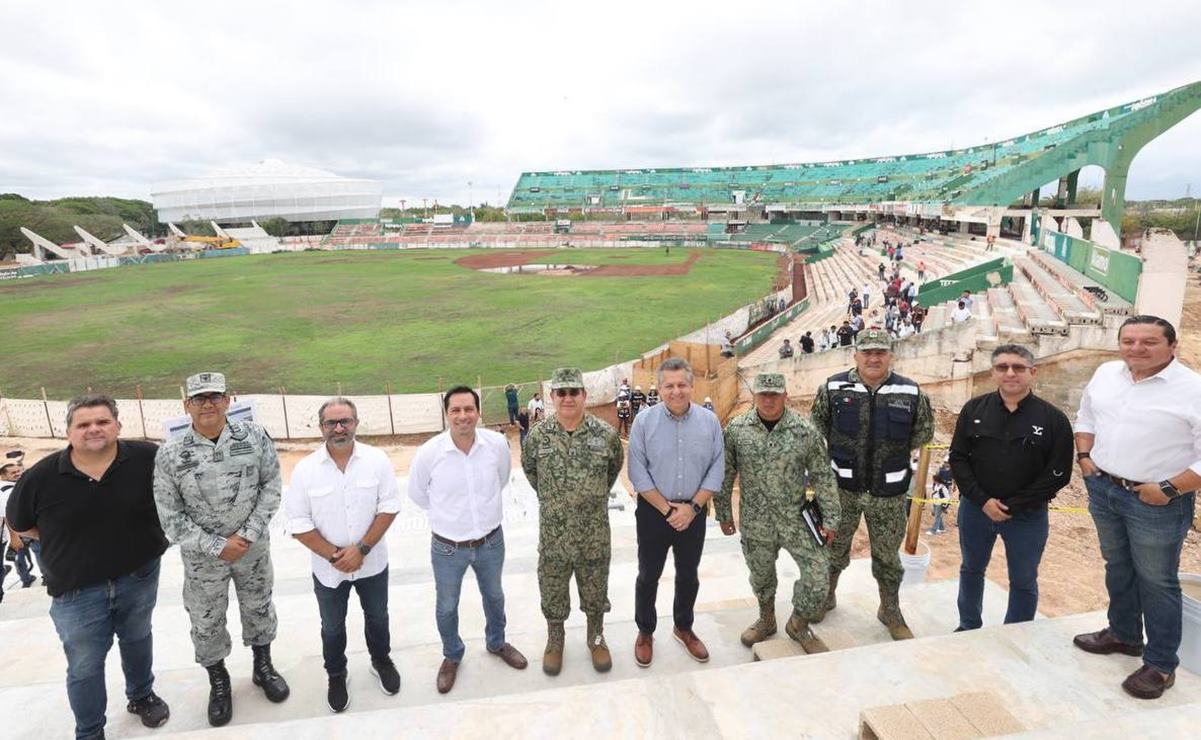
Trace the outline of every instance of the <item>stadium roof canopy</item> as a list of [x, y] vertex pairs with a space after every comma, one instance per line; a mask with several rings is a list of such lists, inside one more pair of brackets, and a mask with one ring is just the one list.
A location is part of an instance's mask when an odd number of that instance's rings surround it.
[[267, 159], [252, 165], [237, 167], [192, 179], [157, 184], [151, 194], [160, 221], [210, 220], [227, 223], [282, 217], [290, 221], [334, 220], [346, 218], [374, 218], [378, 216], [382, 198], [382, 182], [342, 177], [323, 170], [286, 163], [276, 159]]
[[506, 206], [510, 212], [538, 212], [547, 209], [624, 209], [642, 206], [696, 206], [743, 203], [794, 207], [798, 210], [883, 203], [918, 203], [1006, 207], [1039, 187], [1091, 164], [1103, 167], [1108, 175], [1103, 206], [1105, 219], [1116, 223], [1124, 206], [1125, 177], [1131, 161], [1142, 146], [1201, 107], [1201, 81], [995, 143], [945, 151], [826, 162], [733, 167], [639, 168], [616, 170], [525, 172], [519, 179]]

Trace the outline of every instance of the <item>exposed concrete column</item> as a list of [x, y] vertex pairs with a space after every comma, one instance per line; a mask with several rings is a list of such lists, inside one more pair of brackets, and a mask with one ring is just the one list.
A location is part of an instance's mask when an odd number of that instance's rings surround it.
[[958, 233], [963, 234], [967, 234], [969, 231], [969, 223], [965, 221], [959, 221]]
[[1073, 217], [1068, 217], [1064, 219], [1063, 228], [1063, 233], [1064, 233], [1076, 238], [1084, 239], [1083, 228], [1079, 221]]
[[1032, 191], [1028, 197], [1030, 204], [1032, 208], [1038, 208], [1039, 204], [1040, 188], [1037, 188]]
[[1142, 241], [1143, 268], [1140, 277], [1135, 306], [1137, 314], [1150, 314], [1164, 318], [1179, 329], [1187, 280], [1187, 251], [1182, 243], [1171, 230], [1152, 229]]
[[1032, 237], [1032, 232], [1033, 210], [1030, 215], [1023, 217], [1022, 243], [1033, 244]]
[[1078, 182], [1080, 170], [1078, 169], [1069, 174], [1066, 179], [1067, 191], [1067, 205], [1070, 207], [1076, 204], [1078, 186]]
[[1108, 221], [1101, 219], [1094, 219], [1091, 226], [1090, 239], [1093, 243], [1107, 248], [1117, 250], [1121, 248], [1120, 238]]

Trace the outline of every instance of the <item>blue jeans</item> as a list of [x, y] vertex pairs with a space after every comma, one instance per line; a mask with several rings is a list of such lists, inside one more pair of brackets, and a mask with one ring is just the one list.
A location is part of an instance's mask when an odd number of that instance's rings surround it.
[[33, 564], [32, 560], [36, 558], [38, 569], [44, 574], [40, 558], [40, 540], [30, 540], [22, 538], [25, 546], [16, 551], [14, 563], [20, 580], [23, 586], [31, 585], [35, 581], [35, 577], [32, 573]]
[[981, 628], [985, 574], [997, 536], [1001, 537], [1005, 545], [1009, 584], [1008, 605], [1004, 623], [1029, 622], [1036, 616], [1038, 602], [1038, 569], [1048, 536], [1049, 521], [1047, 508], [1014, 512], [1010, 520], [998, 523], [989, 518], [978, 504], [961, 497], [958, 512], [959, 537], [962, 561], [960, 572], [958, 600], [959, 626], [965, 630]]
[[505, 643], [505, 626], [504, 597], [501, 581], [505, 552], [503, 531], [499, 528], [488, 536], [482, 545], [470, 548], [451, 545], [431, 537], [431, 556], [436, 589], [436, 621], [443, 645], [444, 658], [457, 662], [461, 661], [465, 652], [465, 646], [458, 633], [458, 609], [463, 577], [469, 567], [473, 570], [481, 593], [486, 621], [486, 647], [492, 651], [499, 651]]
[[1182, 597], [1178, 574], [1182, 544], [1193, 519], [1196, 493], [1183, 495], [1163, 506], [1146, 505], [1133, 493], [1104, 478], [1095, 476], [1084, 478], [1089, 496], [1089, 510], [1095, 523], [1106, 572], [1106, 587], [1111, 602], [1108, 611], [1109, 629], [1116, 639], [1131, 644], [1141, 644], [1144, 626], [1147, 637], [1143, 658], [1144, 663], [1164, 673], [1173, 673], [1179, 662], [1177, 655], [1182, 631]]
[[129, 700], [141, 699], [150, 694], [153, 688], [151, 619], [157, 598], [160, 559], [156, 558], [131, 574], [71, 591], [53, 598], [50, 614], [64, 648], [67, 660], [67, 694], [75, 719], [77, 739], [99, 737], [103, 732], [107, 699], [105, 680], [105, 661], [116, 634], [125, 680], [125, 693]]
[[943, 522], [944, 512], [943, 505], [939, 504], [932, 505], [933, 521], [930, 532], [934, 533], [946, 531]]
[[313, 576], [314, 589], [320, 613], [324, 668], [329, 675], [345, 675], [347, 667], [346, 648], [347, 643], [346, 620], [350, 591], [355, 589], [364, 615], [364, 630], [366, 643], [373, 665], [390, 663], [390, 636], [388, 616], [388, 571], [386, 567], [381, 573], [367, 578], [344, 582], [335, 588], [325, 587]]

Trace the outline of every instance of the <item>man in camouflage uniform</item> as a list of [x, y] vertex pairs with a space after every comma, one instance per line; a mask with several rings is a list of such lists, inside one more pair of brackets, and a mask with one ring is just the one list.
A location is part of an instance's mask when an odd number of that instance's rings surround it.
[[859, 334], [854, 355], [857, 368], [832, 376], [818, 388], [811, 413], [812, 421], [826, 438], [841, 500], [841, 523], [833, 541], [826, 611], [836, 608], [836, 589], [841, 571], [847, 567], [852, 540], [862, 514], [866, 521], [872, 555], [872, 572], [878, 584], [881, 605], [877, 617], [886, 626], [894, 640], [913, 638], [899, 607], [899, 587], [904, 573], [898, 551], [904, 537], [907, 522], [905, 501], [911, 475], [910, 454], [933, 438], [933, 418], [929, 399], [913, 381], [891, 371], [891, 339], [883, 329], [870, 329]]
[[788, 408], [784, 376], [776, 373], [760, 373], [753, 382], [754, 408], [731, 421], [725, 430], [725, 473], [722, 489], [715, 499], [716, 516], [726, 536], [736, 533], [732, 509], [732, 493], [736, 474], [740, 480], [740, 522], [742, 529], [742, 548], [750, 574], [750, 584], [759, 604], [760, 616], [741, 636], [742, 643], [748, 647], [776, 633], [775, 598], [777, 582], [776, 559], [781, 547], [796, 560], [800, 573], [793, 590], [793, 612], [785, 627], [789, 636], [800, 643], [808, 654], [829, 650], [808, 625], [823, 618], [829, 566], [826, 548], [815, 543], [800, 515], [806, 499], [806, 483], [816, 491], [816, 498], [824, 519], [823, 533], [828, 544], [839, 524], [840, 504], [823, 437], [804, 416]]
[[587, 616], [587, 639], [594, 668], [600, 672], [608, 671], [613, 663], [603, 636], [603, 614], [610, 609], [607, 593], [611, 550], [608, 504], [609, 493], [620, 472], [624, 455], [620, 438], [609, 424], [585, 412], [587, 396], [579, 368], [560, 368], [554, 371], [550, 385], [555, 413], [529, 433], [522, 446], [522, 467], [539, 500], [539, 546], [538, 575], [542, 611], [548, 623], [548, 640], [543, 659], [543, 671], [549, 675], [557, 675], [561, 669], [564, 640], [564, 623], [570, 611], [569, 583], [574, 572], [577, 584], [580, 610]]
[[231, 640], [225, 624], [231, 578], [235, 584], [241, 614], [243, 643], [252, 647], [254, 656], [252, 680], [272, 702], [281, 702], [289, 696], [288, 684], [273, 668], [269, 646], [276, 636], [277, 620], [271, 598], [273, 581], [268, 524], [281, 503], [280, 467], [273, 442], [262, 427], [252, 422], [227, 421], [229, 403], [224, 374], [208, 372], [190, 376], [186, 381], [186, 409], [193, 421], [192, 427], [161, 445], [155, 459], [154, 492], [159, 516], [169, 541], [180, 546], [184, 570], [183, 601], [191, 620], [196, 661], [208, 671], [210, 682], [209, 721], [214, 727], [226, 724], [232, 716], [232, 695], [224, 658], [231, 653]]

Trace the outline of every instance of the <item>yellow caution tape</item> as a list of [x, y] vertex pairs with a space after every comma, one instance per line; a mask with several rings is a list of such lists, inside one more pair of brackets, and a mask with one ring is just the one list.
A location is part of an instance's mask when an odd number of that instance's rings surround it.
[[[920, 498], [911, 497], [909, 500], [915, 502], [925, 504], [943, 505], [958, 504], [959, 499], [942, 499]], [[1088, 513], [1088, 509], [1084, 507], [1049, 506], [1047, 510], [1065, 513], [1075, 513], [1084, 514]]]

